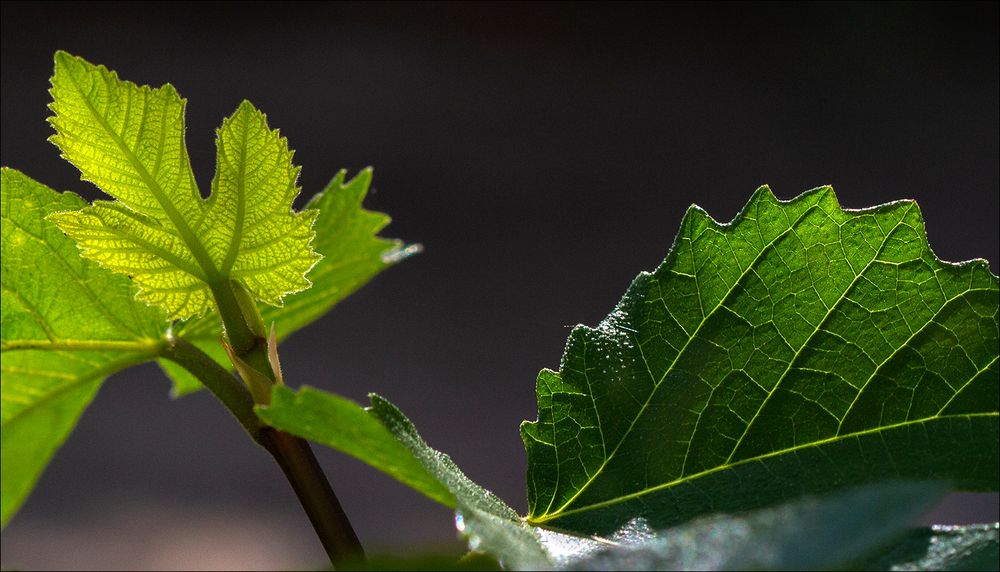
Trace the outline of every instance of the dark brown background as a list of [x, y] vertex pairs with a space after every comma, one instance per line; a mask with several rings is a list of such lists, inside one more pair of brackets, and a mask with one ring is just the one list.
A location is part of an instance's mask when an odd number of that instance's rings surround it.
[[[66, 49], [141, 83], [173, 83], [188, 100], [188, 143], [199, 182], [206, 188], [214, 165], [213, 129], [246, 97], [263, 109], [296, 149], [304, 195], [316, 193], [339, 168], [375, 167], [375, 191], [366, 204], [396, 218], [386, 234], [425, 244], [427, 252], [380, 277], [282, 349], [287, 378], [362, 399], [368, 390], [385, 394], [409, 414], [431, 444], [449, 454], [472, 476], [523, 512], [525, 457], [516, 426], [535, 417], [534, 376], [541, 367], [556, 367], [571, 325], [597, 322], [611, 309], [635, 274], [662, 260], [688, 204], [698, 203], [719, 220], [730, 220], [758, 185], [767, 182], [782, 199], [830, 182], [846, 207], [862, 207], [903, 197], [920, 201], [932, 245], [946, 261], [983, 257], [998, 271], [998, 4], [726, 5], [422, 4], [2, 4], [2, 161], [58, 189], [95, 195], [47, 141], [47, 85], [55, 49]], [[323, 556], [280, 473], [207, 394], [169, 401], [167, 383], [154, 367], [142, 367], [112, 377], [3, 536], [3, 565], [28, 568], [273, 567], [320, 564]], [[459, 552], [449, 512], [351, 459], [323, 451], [323, 460], [365, 544], [374, 550], [415, 546]], [[934, 519], [956, 522], [997, 519], [997, 495], [955, 497]]]

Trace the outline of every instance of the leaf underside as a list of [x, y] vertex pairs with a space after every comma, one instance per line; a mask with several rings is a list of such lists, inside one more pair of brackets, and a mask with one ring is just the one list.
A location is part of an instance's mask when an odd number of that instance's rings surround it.
[[860, 563], [855, 563], [851, 568], [861, 570], [891, 570], [895, 571], [918, 570], [996, 570], [1000, 554], [1000, 523], [955, 526], [937, 525], [931, 527], [912, 530], [899, 542]]
[[[579, 557], [556, 563], [560, 569], [579, 570], [827, 570], [852, 569], [868, 559], [868, 555], [903, 535], [911, 522], [940, 499], [945, 489], [940, 483], [881, 483], [844, 491], [818, 498], [808, 497], [738, 515], [721, 514], [708, 516], [662, 531], [651, 531], [642, 519], [635, 519], [611, 537], [611, 546], [598, 547]], [[900, 560], [885, 558], [885, 570]]]
[[539, 419], [521, 427], [528, 454], [529, 521], [583, 533], [610, 533], [637, 516], [660, 529], [715, 511], [741, 511], [846, 485], [886, 479], [938, 479], [968, 490], [997, 490], [998, 472], [998, 287], [984, 260], [954, 265], [937, 260], [927, 245], [922, 217], [914, 202], [902, 201], [860, 211], [843, 211], [830, 188], [823, 186], [788, 202], [778, 202], [767, 188], [760, 189], [731, 224], [720, 225], [695, 206], [688, 211], [670, 254], [655, 272], [640, 274], [612, 313], [596, 328], [578, 326], [570, 335], [559, 372], [543, 371], [538, 378]]

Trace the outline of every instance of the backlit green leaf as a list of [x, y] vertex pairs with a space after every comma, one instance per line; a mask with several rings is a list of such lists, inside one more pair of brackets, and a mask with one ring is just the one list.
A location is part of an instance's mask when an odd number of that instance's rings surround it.
[[[408, 252], [398, 242], [374, 237], [389, 217], [360, 208], [371, 178], [369, 170], [345, 184], [343, 171], [301, 214], [291, 211], [298, 173], [285, 140], [269, 129], [264, 116], [245, 101], [218, 132], [218, 168], [211, 197], [204, 202], [195, 187], [183, 142], [184, 103], [170, 85], [154, 90], [118, 80], [115, 73], [60, 51], [52, 80], [54, 141], [87, 179], [118, 200], [87, 203], [74, 193], [59, 194], [16, 171], [3, 168], [2, 523], [6, 523], [23, 502], [56, 449], [64, 441], [106, 377], [128, 366], [160, 358], [170, 335], [186, 338], [219, 362], [228, 364], [221, 346], [221, 322], [216, 315], [171, 325], [167, 318], [195, 315], [209, 308], [207, 289], [214, 280], [232, 277], [241, 281], [260, 299], [276, 305], [287, 293], [300, 290], [264, 316], [284, 327], [283, 336], [313, 320]], [[201, 387], [196, 378], [175, 364], [159, 360], [175, 382], [175, 396]], [[320, 288], [301, 292], [309, 283], [303, 276], [320, 257], [308, 248], [316, 219], [322, 235], [316, 242], [326, 256], [313, 273]], [[135, 300], [139, 299], [165, 306], [166, 310]]]
[[[312, 247], [323, 257], [310, 272], [311, 288], [285, 297], [282, 307], [263, 307], [262, 314], [265, 324], [275, 323], [278, 339], [282, 340], [324, 315], [335, 305], [383, 270], [400, 261], [419, 248], [413, 246], [404, 248], [401, 242], [376, 236], [390, 221], [387, 215], [363, 209], [362, 204], [372, 180], [372, 169], [365, 169], [352, 179], [345, 182], [346, 171], [340, 171], [322, 192], [313, 197], [305, 208], [318, 212], [314, 227], [317, 234]], [[182, 336], [213, 356], [219, 363], [229, 367], [227, 357], [218, 342], [222, 335], [221, 323], [213, 315], [185, 323], [181, 328]], [[169, 362], [160, 362], [175, 381], [175, 395], [182, 395], [201, 387], [197, 381]]]
[[783, 204], [763, 187], [731, 224], [720, 225], [695, 206], [688, 211], [670, 254], [654, 273], [640, 273], [614, 311], [597, 328], [577, 327], [570, 335], [559, 373], [543, 370], [538, 379], [539, 420], [522, 426], [528, 457], [529, 521], [585, 533], [609, 533], [640, 516], [654, 528], [669, 527], [706, 513], [741, 511], [844, 485], [887, 479], [937, 479], [971, 490], [998, 490], [998, 285], [984, 260], [954, 265], [938, 261], [927, 245], [922, 218], [914, 202], [902, 201], [860, 211], [841, 210], [831, 189], [824, 186]]
[[184, 102], [170, 84], [154, 89], [119, 80], [115, 73], [60, 51], [52, 81], [52, 124], [58, 133], [51, 139], [84, 176], [117, 201], [97, 201], [83, 209], [51, 216], [58, 226], [78, 243], [85, 256], [114, 271], [130, 276], [140, 288], [139, 298], [164, 308], [170, 318], [187, 318], [201, 314], [213, 305], [211, 289], [236, 278], [261, 301], [277, 306], [285, 295], [309, 287], [304, 275], [319, 258], [310, 248], [315, 211], [292, 212], [298, 174], [285, 140], [268, 128], [265, 117], [248, 102], [242, 103], [234, 115], [224, 121], [217, 138], [218, 160], [212, 195], [204, 202], [196, 188], [184, 142]]
[[45, 218], [49, 213], [83, 207], [84, 201], [74, 193], [59, 194], [15, 170], [3, 168], [0, 186], [2, 201], [2, 376], [0, 380], [0, 409], [2, 450], [2, 524], [6, 523], [23, 502], [56, 449], [64, 441], [105, 377], [123, 368], [148, 360], [159, 352], [167, 325], [163, 312], [133, 299], [135, 289], [127, 278], [113, 274], [80, 257], [76, 245]]
[[[270, 425], [342, 451], [371, 465], [438, 502], [453, 508], [456, 501], [449, 489], [416, 458], [404, 444], [400, 442], [384, 424], [376, 412], [361, 407], [353, 401], [306, 386], [296, 393], [284, 386], [276, 386], [273, 391], [270, 406], [258, 408], [258, 416]], [[373, 403], [380, 403], [378, 396], [373, 396]]]

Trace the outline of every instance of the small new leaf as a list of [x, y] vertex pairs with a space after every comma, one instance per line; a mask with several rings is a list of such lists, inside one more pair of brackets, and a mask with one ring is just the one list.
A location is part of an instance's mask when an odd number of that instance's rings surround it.
[[320, 257], [310, 247], [315, 211], [293, 212], [290, 205], [299, 191], [295, 183], [299, 172], [284, 139], [268, 128], [264, 115], [245, 101], [217, 132], [218, 164], [211, 197], [203, 201], [196, 187], [184, 141], [184, 102], [170, 84], [154, 89], [119, 80], [114, 72], [59, 51], [52, 80], [54, 142], [83, 175], [117, 201], [97, 201], [82, 210], [51, 215], [51, 219], [78, 244], [85, 256], [114, 271], [130, 276], [140, 288], [138, 298], [163, 308], [171, 319], [185, 319], [202, 314], [213, 305], [212, 289], [222, 287], [230, 278], [240, 281], [257, 299], [278, 306], [285, 295], [305, 289], [311, 284], [304, 276]]

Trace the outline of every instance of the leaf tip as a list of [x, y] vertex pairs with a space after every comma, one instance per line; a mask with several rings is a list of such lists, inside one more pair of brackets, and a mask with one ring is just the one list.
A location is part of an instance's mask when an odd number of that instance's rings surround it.
[[53, 60], [57, 70], [59, 66], [64, 66], [68, 65], [74, 61], [80, 59], [76, 56], [75, 56], [64, 50], [59, 49], [54, 53]]
[[358, 172], [353, 178], [346, 182], [343, 186], [348, 186], [359, 185], [367, 191], [373, 177], [373, 167], [368, 166]]

